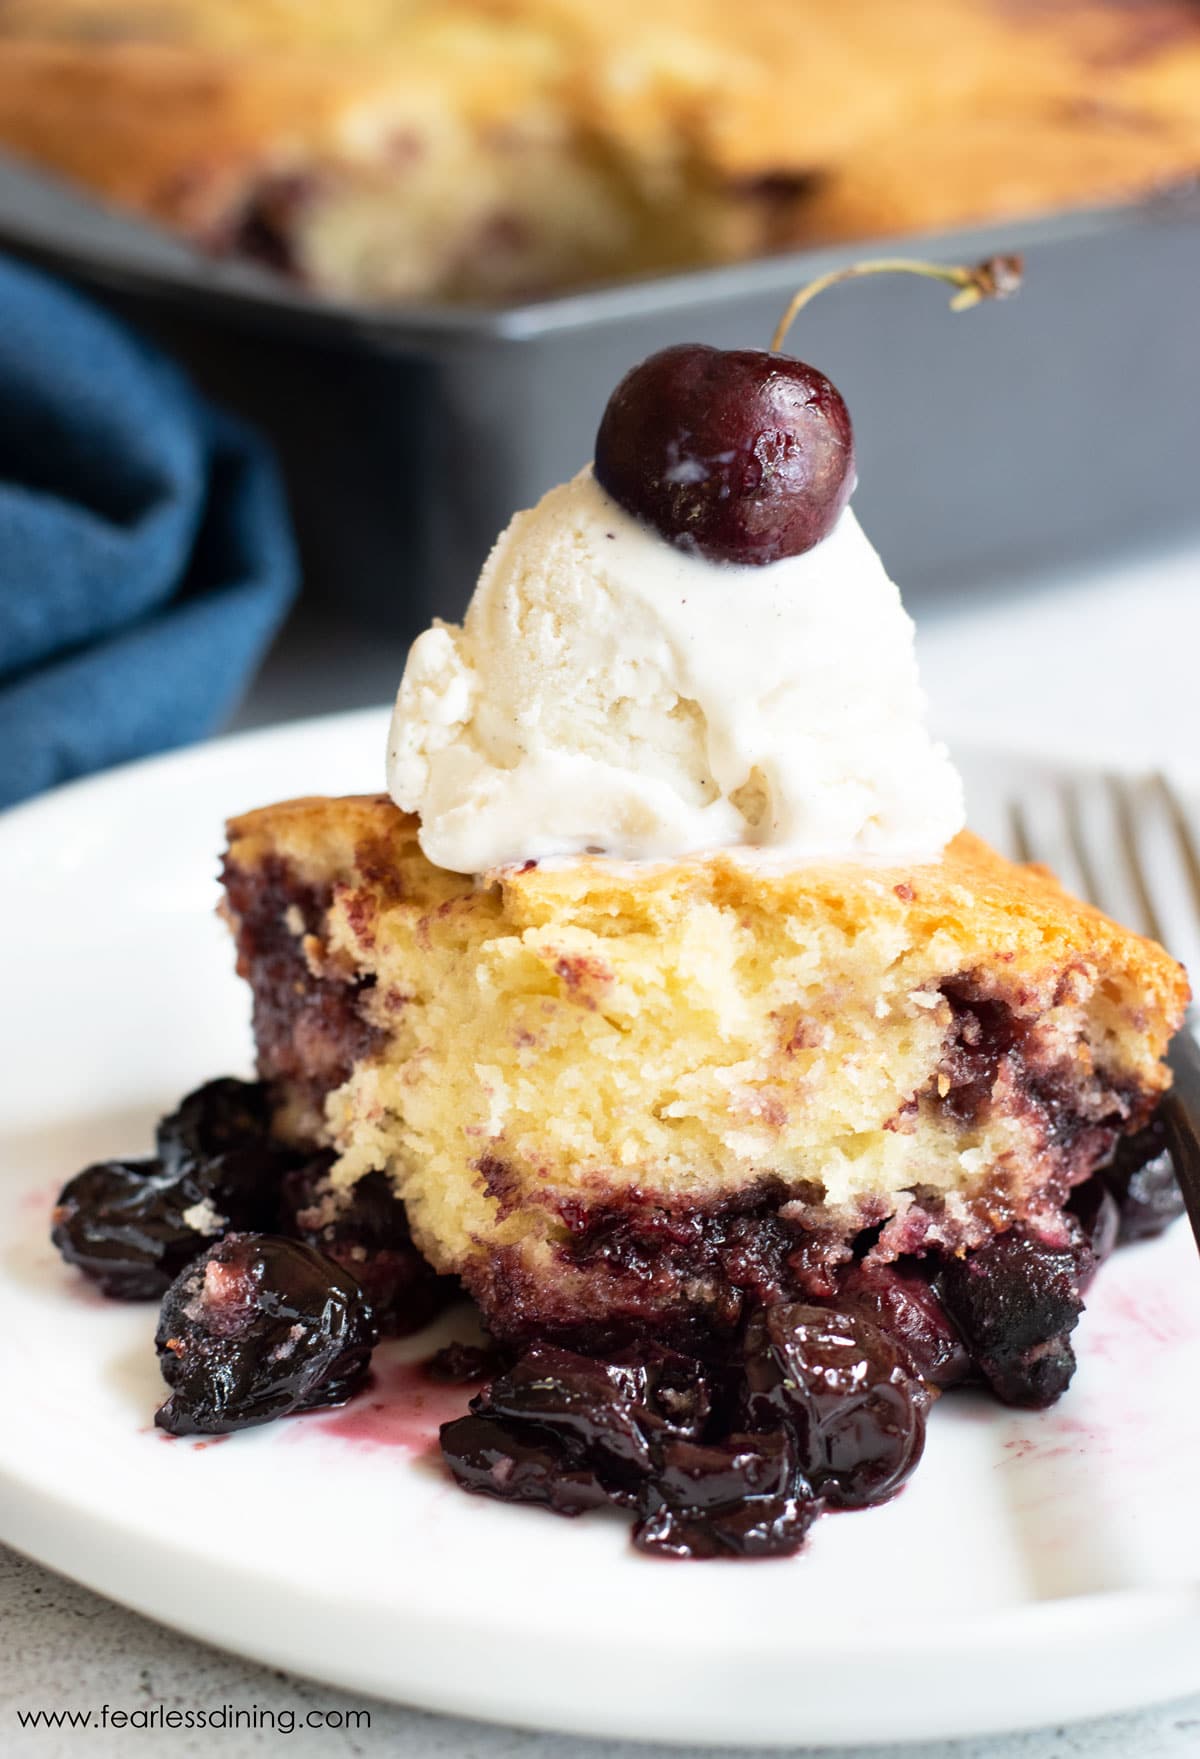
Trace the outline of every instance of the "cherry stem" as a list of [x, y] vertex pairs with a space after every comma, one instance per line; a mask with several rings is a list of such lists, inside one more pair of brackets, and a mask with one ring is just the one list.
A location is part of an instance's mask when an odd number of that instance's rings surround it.
[[800, 311], [822, 291], [840, 282], [882, 273], [907, 273], [946, 283], [958, 289], [951, 301], [951, 310], [958, 311], [968, 309], [986, 299], [1007, 297], [1019, 289], [1023, 271], [1023, 259], [1016, 255], [1000, 255], [988, 258], [973, 266], [942, 265], [913, 259], [889, 258], [864, 261], [832, 271], [812, 281], [795, 294], [774, 332], [769, 352], [779, 352], [790, 328]]

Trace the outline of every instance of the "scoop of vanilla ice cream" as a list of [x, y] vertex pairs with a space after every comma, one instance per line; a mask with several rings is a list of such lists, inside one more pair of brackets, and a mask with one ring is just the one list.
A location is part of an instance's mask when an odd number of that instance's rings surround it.
[[437, 623], [414, 642], [400, 687], [389, 738], [388, 782], [397, 804], [421, 815], [420, 846], [435, 865], [464, 873], [590, 851], [630, 859], [659, 859], [719, 849], [756, 848], [786, 856], [935, 855], [965, 822], [961, 783], [946, 753], [926, 732], [910, 621], [877, 555], [849, 509], [829, 536], [805, 554], [762, 567], [717, 565], [674, 548], [617, 506], [586, 469], [510, 521], [484, 567], [462, 627]]

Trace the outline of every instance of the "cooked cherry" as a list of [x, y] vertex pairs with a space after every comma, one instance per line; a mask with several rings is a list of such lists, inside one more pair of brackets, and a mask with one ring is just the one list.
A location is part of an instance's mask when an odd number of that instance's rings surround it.
[[782, 1497], [794, 1491], [798, 1475], [790, 1439], [781, 1433], [754, 1435], [731, 1435], [719, 1444], [698, 1443], [685, 1437], [668, 1438], [662, 1443], [654, 1482], [656, 1494], [675, 1508], [702, 1511], [723, 1508], [749, 1497]]
[[971, 1371], [970, 1359], [957, 1330], [926, 1276], [913, 1266], [857, 1264], [842, 1274], [835, 1299], [836, 1307], [863, 1313], [900, 1348], [917, 1377], [943, 1390], [965, 1380]]
[[175, 1111], [159, 1121], [156, 1133], [157, 1153], [167, 1168], [176, 1169], [185, 1161], [206, 1161], [247, 1146], [256, 1146], [270, 1135], [271, 1116], [267, 1084], [225, 1077], [214, 1079], [188, 1094]]
[[1061, 1237], [1048, 1241], [1029, 1228], [1014, 1227], [962, 1258], [947, 1261], [939, 1276], [939, 1293], [962, 1332], [975, 1364], [995, 1394], [1007, 1404], [1042, 1409], [1055, 1401], [1068, 1387], [1076, 1365], [1070, 1338], [1083, 1307], [1081, 1291], [1091, 1272], [1090, 1255], [1077, 1224], [1072, 1231], [1063, 1230]]
[[534, 1426], [505, 1423], [487, 1414], [471, 1414], [443, 1425], [439, 1434], [442, 1451], [458, 1484], [468, 1491], [507, 1500], [537, 1504], [570, 1517], [608, 1503], [607, 1494], [590, 1468], [574, 1459], [559, 1438]]
[[636, 1508], [645, 1485], [660, 1469], [662, 1442], [698, 1437], [709, 1415], [709, 1395], [699, 1364], [664, 1352], [643, 1363], [600, 1360], [542, 1345], [519, 1357], [471, 1402], [471, 1417], [446, 1425], [441, 1433], [443, 1451], [454, 1477], [469, 1490], [498, 1497], [540, 1503], [565, 1514], [594, 1505], [597, 1495]]
[[186, 1268], [164, 1297], [156, 1335], [161, 1371], [172, 1392], [155, 1416], [157, 1426], [173, 1434], [217, 1434], [262, 1424], [291, 1413], [342, 1403], [364, 1382], [378, 1333], [367, 1298], [353, 1276], [304, 1243], [266, 1235], [229, 1234]]
[[96, 1282], [106, 1296], [133, 1301], [160, 1297], [183, 1267], [228, 1225], [228, 1215], [215, 1207], [203, 1175], [190, 1171], [181, 1176], [165, 1170], [157, 1159], [101, 1162], [85, 1169], [64, 1186], [53, 1213], [51, 1239], [65, 1260]]
[[747, 1426], [753, 1430], [782, 1429], [794, 1439], [798, 1468], [820, 1497], [837, 1507], [857, 1507], [883, 1500], [897, 1491], [922, 1455], [927, 1397], [895, 1343], [860, 1311], [841, 1312], [794, 1302], [755, 1313], [746, 1330], [743, 1405]]
[[[671, 1556], [780, 1556], [798, 1550], [823, 1500], [850, 1507], [891, 1495], [920, 1456], [926, 1395], [892, 1342], [864, 1316], [796, 1305], [757, 1312], [745, 1339], [746, 1362], [722, 1358], [709, 1367], [663, 1350], [648, 1360], [601, 1360], [547, 1345], [525, 1352], [472, 1401], [470, 1417], [443, 1427], [442, 1448], [455, 1478], [471, 1491], [576, 1513], [603, 1497], [636, 1511], [635, 1543], [644, 1550]], [[730, 1378], [741, 1388], [730, 1397]]]
[[96, 1281], [105, 1294], [122, 1300], [160, 1297], [182, 1269], [207, 1243], [231, 1229], [255, 1230], [273, 1223], [281, 1175], [296, 1161], [293, 1152], [269, 1137], [269, 1110], [265, 1086], [223, 1078], [194, 1091], [157, 1128], [157, 1159], [111, 1161], [91, 1166], [66, 1183], [54, 1212], [51, 1238], [65, 1259]]
[[548, 1430], [594, 1470], [612, 1492], [633, 1491], [639, 1479], [655, 1469], [654, 1442], [671, 1434], [698, 1435], [709, 1410], [704, 1378], [697, 1364], [679, 1365], [683, 1359], [632, 1365], [597, 1360], [554, 1347], [539, 1346], [523, 1354], [471, 1404], [475, 1411]]
[[831, 532], [854, 489], [854, 449], [850, 418], [842, 397], [825, 375], [795, 358], [755, 350], [727, 351], [695, 343], [661, 349], [627, 373], [610, 397], [597, 433], [594, 466], [597, 481], [625, 510], [654, 528], [669, 543], [715, 562], [762, 565], [808, 551]]
[[459, 1385], [483, 1381], [500, 1373], [503, 1366], [503, 1360], [498, 1351], [486, 1345], [473, 1345], [454, 1342], [443, 1347], [424, 1363], [423, 1372], [428, 1379], [440, 1384]]
[[679, 1557], [788, 1555], [799, 1549], [820, 1505], [797, 1471], [792, 1440], [782, 1433], [730, 1436], [718, 1444], [701, 1444], [682, 1438], [669, 1438], [660, 1445], [658, 1471], [644, 1485], [640, 1500], [641, 1518], [634, 1534], [635, 1544], [644, 1551]]
[[1120, 1209], [1102, 1174], [1096, 1174], [1072, 1192], [1068, 1206], [1079, 1224], [1091, 1258], [1085, 1258], [1080, 1279], [1080, 1292], [1085, 1292], [1098, 1269], [1111, 1254], [1119, 1240], [1121, 1221]]
[[226, 1225], [244, 1230], [263, 1230], [273, 1225], [279, 1183], [284, 1173], [298, 1162], [297, 1152], [270, 1136], [271, 1109], [267, 1085], [226, 1077], [213, 1080], [188, 1094], [175, 1112], [160, 1120], [156, 1133], [156, 1149], [165, 1169], [182, 1178], [197, 1178], [214, 1207], [228, 1218]]
[[792, 1555], [799, 1550], [822, 1505], [816, 1501], [799, 1496], [775, 1499], [757, 1498], [730, 1505], [728, 1509], [704, 1514], [672, 1509], [664, 1504], [644, 1517], [634, 1529], [634, 1541], [640, 1550], [658, 1555], [680, 1558], [709, 1559], [722, 1556], [754, 1558]]
[[115, 1299], [140, 1300], [161, 1296], [181, 1267], [202, 1247], [202, 1237], [184, 1221], [175, 1180], [164, 1173], [158, 1160], [100, 1162], [81, 1171], [62, 1188], [52, 1215], [51, 1240], [64, 1259], [97, 1283], [104, 1294]]
[[327, 1178], [333, 1157], [326, 1153], [285, 1174], [280, 1190], [281, 1228], [347, 1268], [364, 1288], [383, 1336], [402, 1336], [423, 1328], [454, 1294], [457, 1286], [450, 1278], [438, 1277], [413, 1244], [403, 1203], [395, 1195], [385, 1173], [372, 1172], [346, 1191], [334, 1191]]
[[1185, 1207], [1168, 1143], [1166, 1128], [1162, 1118], [1156, 1115], [1144, 1129], [1120, 1141], [1111, 1163], [1099, 1174], [1115, 1199], [1120, 1214], [1119, 1243], [1125, 1244], [1158, 1235], [1184, 1212]]

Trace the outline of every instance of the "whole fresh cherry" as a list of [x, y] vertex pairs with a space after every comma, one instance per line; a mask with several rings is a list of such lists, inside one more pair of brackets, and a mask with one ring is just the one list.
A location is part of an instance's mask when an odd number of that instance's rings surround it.
[[874, 274], [904, 272], [953, 286], [953, 310], [1012, 294], [1020, 284], [1021, 259], [1005, 255], [966, 268], [892, 258], [852, 264], [825, 274], [796, 293], [777, 327], [769, 350], [724, 350], [696, 343], [663, 348], [627, 373], [609, 399], [596, 436], [595, 479], [621, 507], [673, 545], [715, 563], [762, 566], [809, 551], [833, 530], [855, 486], [854, 442], [849, 414], [839, 391], [821, 371], [780, 351], [794, 317], [819, 293], [840, 282]]
[[753, 350], [729, 351], [698, 344], [681, 344], [661, 350], [627, 373], [609, 399], [595, 440], [596, 481], [628, 512], [652, 527], [671, 544], [719, 563], [763, 565], [806, 552], [831, 533], [854, 488], [854, 445], [849, 414], [840, 393], [823, 373], [794, 358]]

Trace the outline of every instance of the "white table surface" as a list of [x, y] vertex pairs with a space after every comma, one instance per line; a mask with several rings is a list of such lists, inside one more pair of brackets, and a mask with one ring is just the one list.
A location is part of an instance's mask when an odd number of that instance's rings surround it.
[[[243, 1662], [153, 1625], [0, 1548], [0, 1751], [14, 1759], [145, 1753], [247, 1759], [283, 1743], [292, 1755], [390, 1754], [406, 1759], [615, 1759], [669, 1751], [486, 1727], [346, 1698], [316, 1685]], [[935, 724], [945, 736], [1057, 756], [1176, 768], [1182, 775], [1200, 776], [1200, 550], [1120, 566], [1086, 580], [1061, 579], [1018, 594], [956, 605], [944, 600], [919, 616], [919, 651]], [[404, 648], [306, 612], [279, 643], [236, 723], [244, 725], [384, 701], [395, 688]], [[1005, 1738], [923, 1746], [924, 1759], [1189, 1759], [1200, 1753], [1200, 1695], [1189, 1701], [1120, 1718]], [[283, 1712], [370, 1710], [371, 1728], [139, 1733], [119, 1730], [22, 1730], [17, 1711], [146, 1707], [160, 1702], [183, 1710], [231, 1705]], [[860, 1749], [849, 1759], [885, 1759], [885, 1749]]]

